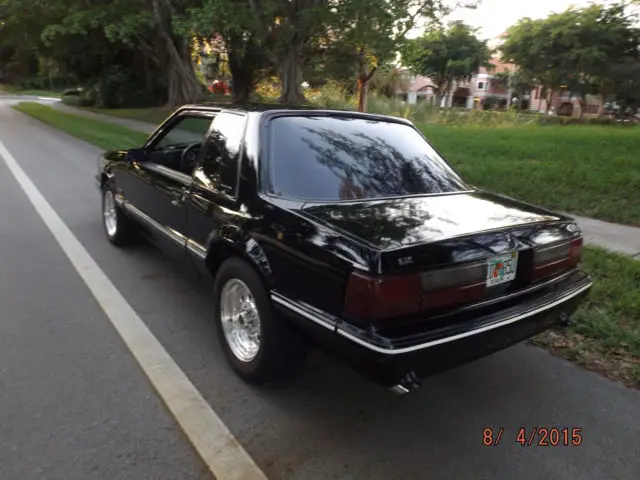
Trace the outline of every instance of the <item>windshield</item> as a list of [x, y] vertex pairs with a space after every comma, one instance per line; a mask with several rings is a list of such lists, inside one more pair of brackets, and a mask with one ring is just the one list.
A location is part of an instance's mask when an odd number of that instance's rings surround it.
[[404, 124], [359, 118], [316, 116], [289, 116], [276, 118], [270, 123], [269, 192], [277, 196], [308, 201], [330, 201], [445, 193], [469, 190], [467, 186], [415, 129]]

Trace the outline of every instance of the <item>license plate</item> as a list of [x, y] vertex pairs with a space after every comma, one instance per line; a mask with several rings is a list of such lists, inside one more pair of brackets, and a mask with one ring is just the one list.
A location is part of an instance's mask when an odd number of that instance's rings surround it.
[[490, 287], [511, 281], [516, 277], [518, 255], [516, 251], [511, 253], [490, 257], [487, 261], [487, 278], [486, 283], [487, 287]]

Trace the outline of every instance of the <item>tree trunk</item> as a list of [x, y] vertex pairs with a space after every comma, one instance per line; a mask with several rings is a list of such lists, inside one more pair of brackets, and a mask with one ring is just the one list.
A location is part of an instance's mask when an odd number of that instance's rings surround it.
[[583, 118], [585, 111], [587, 103], [586, 99], [582, 94], [579, 99], [580, 112], [579, 117], [581, 119]]
[[553, 105], [554, 90], [552, 89], [550, 89], [550, 91], [548, 95], [547, 104], [547, 112], [548, 114], [551, 110]]
[[253, 90], [255, 84], [253, 66], [247, 64], [241, 60], [235, 52], [229, 50], [228, 54], [229, 62], [229, 66], [232, 76], [232, 95], [234, 103], [247, 103]]
[[358, 79], [358, 112], [366, 112], [369, 83], [377, 68], [378, 67], [374, 67], [370, 72], [366, 72], [366, 67], [362, 69], [360, 75]]
[[597, 111], [598, 116], [602, 115], [605, 105], [605, 95], [606, 94], [602, 93], [600, 95], [600, 104], [598, 107], [598, 113]]
[[365, 78], [366, 79], [358, 79], [358, 107], [357, 111], [362, 112], [366, 112], [367, 98], [368, 91], [369, 79]]
[[290, 48], [285, 57], [280, 63], [278, 70], [282, 88], [281, 95], [278, 101], [286, 105], [295, 106], [303, 104], [306, 100], [301, 86], [302, 80], [302, 62], [301, 53], [302, 45], [296, 46]]
[[[168, 61], [166, 65], [168, 81], [168, 93], [167, 106], [174, 107], [190, 103], [197, 102], [202, 93], [201, 85], [196, 76], [187, 47], [183, 46], [176, 48], [172, 41], [169, 39], [173, 48], [168, 48]], [[178, 52], [179, 48], [182, 52]]]
[[243, 81], [243, 77], [238, 79], [232, 74], [233, 81], [232, 98], [232, 102], [240, 104], [248, 103], [250, 100], [251, 93], [253, 93], [253, 86]]
[[[293, 106], [303, 104], [306, 100], [302, 88], [302, 76], [303, 50], [304, 46], [318, 26], [317, 19], [313, 18], [314, 13], [312, 9], [326, 0], [298, 0], [283, 2], [274, 2], [285, 9], [287, 18], [284, 23], [290, 28], [274, 28], [273, 10], [265, 7], [264, 2], [249, 0], [249, 6], [254, 15], [263, 48], [270, 60], [277, 69], [281, 85], [280, 103]], [[279, 47], [284, 46], [277, 40], [283, 40], [282, 35], [286, 37], [286, 47], [282, 53]], [[278, 31], [291, 33], [292, 35], [278, 34]]]
[[228, 63], [232, 76], [232, 88], [233, 102], [238, 103], [244, 103], [248, 102], [258, 80], [258, 74], [261, 68], [265, 65], [266, 61], [265, 55], [263, 50], [256, 42], [255, 37], [245, 38], [241, 36], [229, 36], [225, 38], [225, 45], [228, 57]]
[[184, 38], [174, 38], [171, 26], [172, 12], [169, 0], [153, 0], [153, 12], [162, 52], [164, 58], [168, 84], [167, 106], [172, 107], [197, 101], [201, 94], [202, 87], [196, 76], [191, 57], [191, 51]]
[[[539, 101], [538, 108], [538, 113], [539, 113], [541, 109], [542, 101], [546, 99], [543, 98], [543, 94], [544, 90], [542, 87], [535, 87], [540, 89], [536, 93], [538, 96]], [[548, 108], [548, 105], [547, 106]]]

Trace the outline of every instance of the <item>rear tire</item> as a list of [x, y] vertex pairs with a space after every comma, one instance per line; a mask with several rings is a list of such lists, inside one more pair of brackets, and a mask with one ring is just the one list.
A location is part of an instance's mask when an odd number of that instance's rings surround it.
[[258, 384], [279, 381], [289, 378], [302, 364], [306, 355], [306, 340], [282, 320], [275, 315], [267, 292], [259, 275], [247, 262], [239, 258], [228, 258], [219, 268], [214, 283], [215, 321], [219, 339], [228, 361], [236, 373], [247, 382]]
[[131, 221], [117, 204], [115, 200], [116, 190], [112, 182], [106, 182], [103, 187], [102, 192], [102, 211], [103, 225], [109, 242], [118, 247], [124, 246], [130, 242], [133, 236], [134, 226]]

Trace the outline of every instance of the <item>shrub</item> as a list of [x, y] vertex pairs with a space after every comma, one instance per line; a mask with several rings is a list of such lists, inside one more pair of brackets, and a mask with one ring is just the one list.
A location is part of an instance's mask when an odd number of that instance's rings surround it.
[[112, 66], [92, 83], [88, 87], [86, 91], [87, 98], [91, 98], [95, 106], [102, 108], [127, 108], [146, 107], [154, 105], [163, 98], [163, 86], [161, 82], [154, 83], [154, 88], [151, 92], [144, 88], [145, 83], [142, 74], [129, 68], [118, 66]]
[[[367, 112], [404, 118], [416, 123], [425, 124], [439, 124], [451, 126], [502, 127], [541, 125], [614, 125], [630, 126], [632, 122], [623, 123], [613, 119], [598, 117], [587, 117], [583, 118], [546, 115], [533, 111], [512, 108], [505, 110], [485, 110], [461, 108], [443, 108], [434, 106], [426, 102], [419, 102], [415, 104], [409, 104], [397, 97], [387, 97], [369, 91], [367, 106]], [[344, 85], [334, 80], [328, 80], [321, 88], [304, 91], [309, 104], [316, 107], [343, 110], [355, 110], [357, 106], [357, 94], [351, 94]], [[273, 77], [260, 83], [251, 98], [255, 101], [271, 103], [277, 102], [280, 93], [280, 86], [277, 78]], [[504, 102], [497, 97], [488, 97], [489, 103]]]
[[619, 122], [617, 118], [599, 117], [585, 117], [581, 118], [577, 117], [552, 116], [540, 114], [538, 120], [539, 124], [544, 125], [559, 125], [563, 126], [572, 125], [589, 125], [612, 126], [633, 126], [633, 123]]
[[308, 102], [313, 105], [322, 108], [342, 110], [353, 110], [357, 108], [357, 98], [354, 96], [350, 96], [342, 85], [334, 81], [329, 81], [320, 89], [305, 92]]
[[280, 94], [280, 86], [277, 77], [272, 77], [261, 82], [257, 85], [253, 97], [258, 101], [267, 103], [271, 103], [275, 102], [278, 98]]
[[65, 96], [69, 96], [76, 95], [74, 96], [81, 95], [82, 95], [83, 92], [82, 89], [78, 88], [70, 88], [65, 90], [64, 90], [61, 95], [64, 97]]
[[62, 103], [71, 106], [75, 107], [79, 107], [92, 106], [93, 104], [92, 99], [85, 96], [81, 94], [72, 94], [68, 95], [63, 95], [61, 98]]
[[505, 103], [502, 99], [496, 96], [489, 96], [484, 99], [482, 106], [484, 110], [491, 110], [499, 106], [504, 102]]

